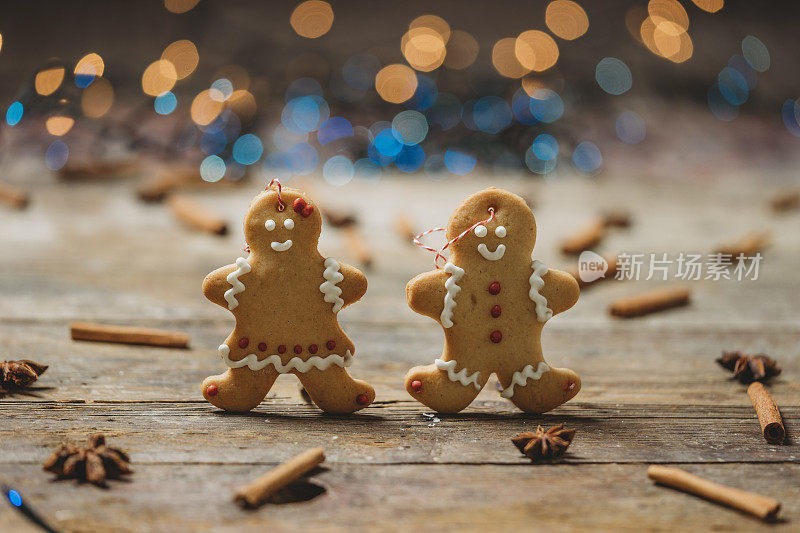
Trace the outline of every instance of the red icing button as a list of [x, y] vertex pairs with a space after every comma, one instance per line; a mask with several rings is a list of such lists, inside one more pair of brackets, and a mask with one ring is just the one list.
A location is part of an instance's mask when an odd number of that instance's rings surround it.
[[263, 352], [267, 350], [267, 344], [263, 342], [261, 343], [259, 343], [258, 347], [259, 351]]
[[499, 343], [502, 339], [502, 334], [500, 331], [496, 330], [490, 334], [490, 340], [494, 343]]
[[294, 349], [294, 353], [299, 354], [301, 354], [303, 350], [302, 346], [300, 345], [295, 345], [293, 351]]
[[356, 399], [357, 404], [362, 405], [367, 405], [369, 402], [367, 395], [362, 393], [357, 396]]
[[238, 346], [243, 349], [248, 347], [249, 343], [249, 340], [250, 339], [242, 337], [238, 342]]
[[411, 387], [414, 392], [418, 393], [422, 391], [422, 385], [421, 381], [417, 380], [415, 380], [411, 382]]
[[498, 305], [494, 305], [491, 309], [490, 313], [493, 318], [497, 318], [500, 317], [501, 313], [501, 307]]
[[218, 393], [218, 389], [217, 385], [211, 384], [206, 389], [206, 394], [209, 396], [214, 396]]
[[318, 350], [318, 346], [315, 344], [311, 344], [308, 349], [309, 353], [314, 354], [316, 354]]
[[279, 354], [282, 354], [286, 352], [286, 346], [284, 345], [279, 345], [277, 349]]
[[490, 294], [495, 295], [499, 294], [501, 287], [499, 282], [493, 282], [489, 285], [488, 290]]
[[303, 210], [306, 206], [307, 205], [306, 201], [302, 198], [297, 198], [293, 201], [292, 208], [296, 213], [301, 214]]
[[333, 340], [329, 340], [326, 344], [326, 348], [329, 350], [331, 350], [335, 349], [336, 345], [335, 341]]
[[575, 382], [571, 380], [569, 380], [565, 382], [563, 386], [563, 390], [566, 391], [573, 390], [575, 387]]
[[313, 213], [314, 209], [314, 207], [310, 205], [306, 205], [302, 210], [300, 214], [304, 217], [304, 218], [309, 216]]

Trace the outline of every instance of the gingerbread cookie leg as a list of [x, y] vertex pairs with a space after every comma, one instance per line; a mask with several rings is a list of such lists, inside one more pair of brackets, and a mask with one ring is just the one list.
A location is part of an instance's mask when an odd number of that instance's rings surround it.
[[277, 378], [279, 374], [272, 366], [260, 370], [254, 371], [246, 367], [240, 368], [230, 368], [223, 374], [208, 377], [203, 381], [201, 388], [204, 398], [210, 403], [226, 411], [241, 412], [247, 412], [258, 406], [267, 394]]
[[479, 393], [485, 384], [488, 375], [476, 370], [458, 367], [458, 363], [454, 360], [446, 361], [437, 358], [433, 365], [414, 367], [407, 374], [405, 378], [406, 390], [418, 401], [440, 413], [456, 413], [467, 407]]
[[303, 373], [296, 373], [298, 377], [314, 403], [325, 412], [337, 414], [353, 413], [366, 407], [374, 401], [375, 393], [374, 388], [364, 381], [352, 378], [344, 367], [332, 366], [324, 370], [315, 368]]
[[503, 388], [501, 396], [508, 399], [523, 411], [531, 413], [543, 413], [551, 410], [576, 396], [582, 386], [579, 376], [572, 370], [561, 368], [553, 368], [542, 361], [537, 363], [528, 365], [516, 371], [498, 372], [498, 378]]

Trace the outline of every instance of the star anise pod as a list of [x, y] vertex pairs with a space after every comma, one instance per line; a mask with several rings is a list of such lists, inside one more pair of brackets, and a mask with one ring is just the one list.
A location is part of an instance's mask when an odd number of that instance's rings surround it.
[[0, 362], [0, 398], [10, 392], [27, 387], [37, 379], [48, 367], [29, 360], [19, 360], [17, 361], [4, 361]]
[[106, 487], [105, 479], [119, 479], [122, 475], [133, 473], [129, 466], [129, 458], [125, 453], [118, 449], [106, 446], [105, 437], [101, 434], [91, 436], [86, 447], [78, 447], [62, 443], [43, 464], [43, 469], [55, 473], [60, 478], [74, 478], [81, 482], [87, 481], [101, 487]]
[[576, 430], [564, 428], [564, 424], [560, 424], [545, 430], [539, 425], [536, 432], [526, 432], [515, 435], [511, 440], [524, 455], [535, 461], [553, 458], [562, 455], [566, 450], [574, 437]]
[[741, 383], [746, 384], [756, 381], [765, 381], [781, 373], [781, 368], [777, 366], [776, 361], [763, 354], [753, 355], [746, 354], [740, 351], [733, 351], [731, 352], [724, 352], [717, 362], [723, 367], [734, 373], [734, 378], [738, 379]]

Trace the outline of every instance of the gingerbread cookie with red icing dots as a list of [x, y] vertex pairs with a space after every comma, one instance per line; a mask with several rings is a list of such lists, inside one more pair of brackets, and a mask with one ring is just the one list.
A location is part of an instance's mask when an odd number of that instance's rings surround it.
[[317, 249], [322, 220], [318, 207], [300, 191], [268, 187], [252, 201], [244, 220], [244, 234], [249, 247], [249, 257], [241, 257], [233, 264], [217, 269], [206, 277], [203, 284], [203, 294], [211, 301], [231, 311], [236, 319], [236, 327], [217, 351], [229, 369], [223, 374], [206, 378], [202, 385], [203, 397], [212, 404], [227, 411], [245, 412], [255, 408], [265, 397], [279, 375], [290, 373], [296, 375], [315, 404], [324, 411], [332, 413], [351, 413], [367, 407], [374, 399], [374, 389], [364, 381], [353, 379], [346, 369], [352, 362], [356, 347], [339, 326], [337, 315], [341, 309], [359, 300], [366, 293], [367, 283], [365, 275], [354, 267], [322, 256]]
[[533, 213], [522, 198], [504, 190], [490, 188], [467, 197], [451, 216], [446, 229], [448, 240], [457, 239], [449, 245], [450, 257], [444, 268], [418, 275], [408, 283], [406, 289], [408, 305], [416, 312], [434, 319], [442, 326], [445, 338], [444, 352], [433, 364], [412, 368], [405, 377], [406, 390], [418, 401], [439, 412], [454, 413], [465, 409], [483, 388], [492, 373], [496, 374], [503, 388], [501, 396], [510, 400], [523, 411], [534, 413], [546, 412], [573, 398], [580, 389], [581, 383], [577, 374], [570, 370], [551, 367], [544, 359], [541, 346], [541, 329], [551, 317], [572, 307], [579, 297], [579, 285], [569, 273], [550, 269], [532, 256], [536, 235], [536, 225]]

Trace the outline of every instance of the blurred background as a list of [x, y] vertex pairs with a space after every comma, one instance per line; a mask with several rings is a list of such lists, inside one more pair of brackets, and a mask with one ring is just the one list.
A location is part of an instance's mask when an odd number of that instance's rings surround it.
[[[726, 2], [722, 0], [574, 1], [372, 1], [142, 0], [86, 0], [79, 2], [21, 2], [6, 4], [0, 34], [0, 101], [6, 111], [0, 132], [3, 180], [28, 186], [53, 172], [69, 179], [180, 167], [189, 179], [211, 183], [309, 176], [335, 186], [414, 174], [428, 180], [445, 180], [479, 171], [484, 176], [517, 174], [533, 181], [575, 174], [592, 179], [620, 172], [633, 179], [725, 179], [725, 175], [772, 170], [764, 179], [784, 180], [796, 157], [800, 133], [800, 85], [796, 73], [798, 7], [791, 3]], [[13, 167], [24, 163], [37, 177], [15, 175]]]

